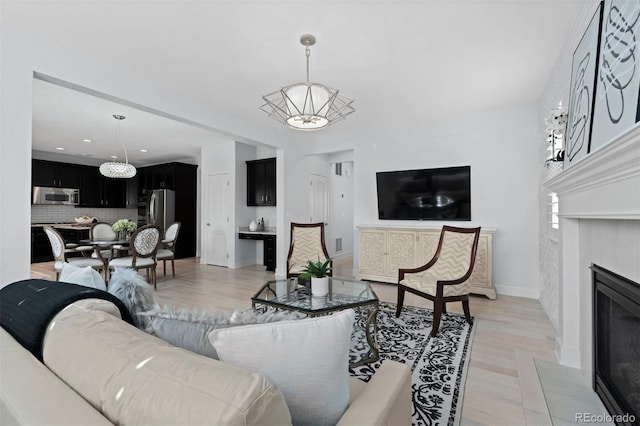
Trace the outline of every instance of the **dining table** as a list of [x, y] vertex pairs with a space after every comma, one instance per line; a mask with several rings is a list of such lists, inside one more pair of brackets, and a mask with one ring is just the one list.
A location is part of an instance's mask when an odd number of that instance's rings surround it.
[[[80, 244], [92, 246], [97, 258], [101, 260], [107, 269], [109, 261], [112, 257], [117, 257], [118, 252], [123, 251], [128, 251], [128, 247], [130, 243], [130, 239], [118, 239], [114, 240], [96, 239], [95, 240], [89, 239], [84, 239], [79, 241]], [[103, 256], [103, 251], [109, 250], [111, 254], [107, 257]]]

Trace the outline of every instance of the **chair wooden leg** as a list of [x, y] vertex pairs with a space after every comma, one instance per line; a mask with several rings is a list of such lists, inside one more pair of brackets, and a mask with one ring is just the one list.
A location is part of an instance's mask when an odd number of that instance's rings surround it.
[[166, 259], [163, 259], [163, 276], [166, 276]]
[[400, 314], [403, 306], [405, 292], [404, 288], [400, 285], [398, 285], [397, 305], [396, 312], [396, 317], [399, 317]]
[[468, 298], [463, 300], [462, 299], [463, 310], [467, 321], [470, 325], [472, 322], [470, 314], [469, 303], [469, 302]]
[[174, 260], [172, 257], [171, 261], [171, 265], [172, 269], [173, 278], [175, 278], [175, 267]]
[[444, 300], [435, 298], [437, 299], [434, 302], [434, 314], [431, 334], [431, 337], [435, 337], [437, 335], [441, 318], [443, 311], [445, 305]]
[[152, 269], [152, 274], [153, 280], [154, 290], [157, 290], [156, 273], [156, 269], [155, 265]]
[[447, 308], [446, 303], [443, 303], [442, 309], [442, 313], [445, 314], [447, 313]]

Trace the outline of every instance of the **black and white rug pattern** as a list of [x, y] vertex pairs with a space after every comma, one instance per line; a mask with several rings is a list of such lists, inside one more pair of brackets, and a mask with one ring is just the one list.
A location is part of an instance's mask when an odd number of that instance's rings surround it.
[[[430, 337], [433, 315], [432, 309], [404, 306], [399, 318], [395, 317], [396, 304], [381, 301], [377, 320], [380, 361], [349, 370], [352, 376], [368, 381], [384, 360], [394, 360], [407, 364], [412, 372], [412, 398], [413, 402], [412, 425], [459, 425], [462, 406], [462, 398], [473, 337], [474, 327], [467, 323], [463, 315], [455, 314], [445, 314], [441, 320], [439, 334], [434, 338]], [[350, 362], [363, 358], [369, 349], [362, 333], [356, 328], [353, 335]], [[360, 315], [357, 321], [363, 326], [364, 316]]]

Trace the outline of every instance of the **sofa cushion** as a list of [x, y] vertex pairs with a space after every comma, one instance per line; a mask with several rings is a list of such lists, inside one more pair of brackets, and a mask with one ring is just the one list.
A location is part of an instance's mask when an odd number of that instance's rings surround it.
[[172, 424], [285, 425], [291, 422], [288, 409], [280, 391], [263, 376], [175, 347], [124, 322], [107, 313], [80, 309], [77, 314], [64, 316], [48, 331], [44, 354], [45, 364], [59, 377], [115, 424]]
[[106, 286], [104, 280], [98, 271], [97, 271], [90, 266], [81, 267], [68, 263], [63, 263], [62, 270], [59, 279], [62, 282], [66, 282], [106, 291]]
[[247, 370], [261, 373], [269, 377], [283, 394], [289, 408], [294, 425], [336, 425], [349, 404], [349, 384], [348, 361], [351, 336], [355, 314], [354, 310], [345, 310], [332, 315], [292, 321], [285, 321], [215, 330], [211, 332], [210, 339], [221, 360]]
[[109, 281], [108, 292], [115, 296], [122, 301], [129, 310], [136, 326], [144, 330], [148, 325], [148, 318], [137, 314], [152, 309], [155, 304], [152, 286], [146, 282], [140, 274], [135, 269], [127, 268], [116, 268]]
[[138, 314], [148, 318], [146, 331], [174, 345], [218, 360], [218, 356], [207, 336], [213, 329], [225, 328], [242, 325], [255, 324], [287, 320], [300, 319], [304, 315], [294, 312], [276, 312], [258, 313], [252, 310], [240, 311], [201, 311], [189, 308], [171, 307], [161, 307], [156, 305], [152, 310]]

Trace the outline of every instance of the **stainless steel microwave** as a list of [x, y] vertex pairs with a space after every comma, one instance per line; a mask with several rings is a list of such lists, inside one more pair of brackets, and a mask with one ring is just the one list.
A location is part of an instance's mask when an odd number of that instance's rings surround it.
[[33, 204], [43, 204], [66, 205], [79, 205], [79, 189], [46, 187], [41, 187], [35, 186], [33, 189]]

